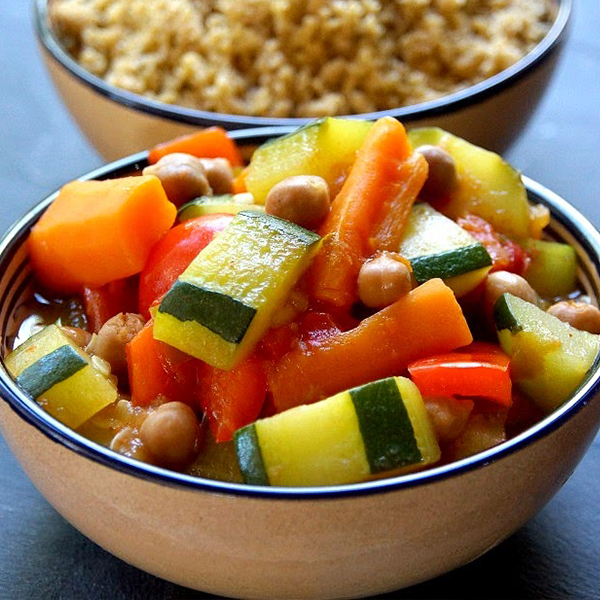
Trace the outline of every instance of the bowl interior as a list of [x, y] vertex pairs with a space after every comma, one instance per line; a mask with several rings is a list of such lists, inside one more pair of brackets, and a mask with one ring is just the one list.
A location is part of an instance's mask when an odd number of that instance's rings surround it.
[[[168, 485], [194, 489], [201, 489], [243, 496], [299, 498], [330, 498], [365, 494], [413, 486], [456, 475], [500, 459], [554, 430], [585, 406], [592, 395], [600, 386], [600, 372], [598, 359], [586, 380], [572, 398], [531, 428], [501, 444], [481, 453], [456, 462], [420, 472], [379, 480], [340, 486], [305, 488], [268, 488], [208, 480], [166, 470], [133, 460], [92, 442], [63, 425], [48, 414], [33, 400], [25, 395], [15, 384], [2, 363], [0, 367], [0, 395], [18, 415], [48, 437], [97, 462], [136, 476]], [[3, 357], [17, 332], [20, 320], [19, 307], [33, 295], [32, 274], [28, 258], [26, 240], [31, 227], [56, 196], [57, 191], [35, 206], [12, 226], [0, 242], [0, 342]], [[574, 246], [579, 262], [578, 272], [581, 289], [597, 303], [600, 296], [600, 235], [585, 217], [563, 199], [539, 184], [525, 177], [524, 181], [531, 202], [544, 204], [550, 209], [552, 218], [548, 231], [554, 239]], [[85, 175], [82, 179], [108, 179], [123, 176], [139, 170], [147, 164], [147, 153], [143, 152], [110, 164]], [[272, 137], [288, 133], [290, 128], [272, 128], [232, 132], [232, 137], [249, 146], [257, 145]]]

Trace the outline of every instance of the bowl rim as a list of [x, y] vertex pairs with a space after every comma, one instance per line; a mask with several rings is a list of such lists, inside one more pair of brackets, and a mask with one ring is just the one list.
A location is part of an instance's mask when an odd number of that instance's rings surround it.
[[[299, 126], [309, 122], [311, 118], [287, 118], [238, 115], [207, 111], [162, 103], [108, 84], [101, 78], [92, 74], [77, 63], [65, 50], [51, 28], [48, 12], [48, 0], [34, 0], [34, 17], [36, 34], [43, 47], [52, 58], [78, 80], [110, 101], [155, 117], [172, 120], [179, 123], [197, 125], [206, 124], [222, 126], [227, 129], [250, 128], [260, 126]], [[385, 116], [392, 116], [406, 123], [417, 120], [434, 118], [444, 114], [451, 114], [484, 100], [505, 89], [514, 86], [529, 73], [551, 57], [563, 41], [572, 10], [573, 0], [554, 0], [557, 6], [556, 17], [547, 34], [531, 51], [511, 66], [497, 74], [469, 87], [433, 100], [405, 107], [372, 112], [338, 116], [366, 120], [373, 120]]]
[[[212, 480], [184, 474], [147, 464], [119, 454], [78, 434], [44, 411], [36, 402], [17, 387], [0, 358], [0, 396], [17, 415], [51, 440], [84, 457], [128, 475], [175, 488], [251, 498], [266, 498], [276, 500], [328, 500], [395, 491], [434, 483], [490, 465], [549, 435], [584, 408], [600, 390], [600, 354], [587, 378], [574, 395], [560, 407], [520, 434], [485, 451], [458, 461], [417, 472], [358, 483], [332, 486], [298, 487], [268, 487]], [[587, 218], [560, 196], [529, 178], [523, 176], [529, 199], [534, 202], [540, 202], [550, 209], [554, 224], [564, 229], [578, 244], [589, 259], [598, 280], [600, 269], [600, 234]], [[57, 190], [36, 204], [11, 226], [0, 240], [0, 263], [10, 263], [23, 244], [25, 237], [42, 212], [58, 194]], [[112, 178], [122, 176], [142, 168], [147, 164], [148, 152], [144, 151], [110, 163], [81, 176], [80, 180]], [[230, 133], [232, 138], [253, 144], [278, 135], [284, 135], [295, 128], [281, 128], [238, 130]]]

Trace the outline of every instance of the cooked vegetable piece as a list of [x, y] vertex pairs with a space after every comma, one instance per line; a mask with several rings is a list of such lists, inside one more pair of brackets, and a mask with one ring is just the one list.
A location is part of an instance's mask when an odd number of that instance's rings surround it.
[[[130, 390], [132, 403], [136, 406], [147, 406], [159, 399], [170, 401], [179, 401], [190, 403], [194, 400], [195, 394], [196, 377], [186, 377], [185, 365], [176, 372], [161, 358], [161, 347], [164, 343], [154, 339], [153, 332], [153, 323], [151, 319], [138, 334], [127, 344], [126, 349]], [[189, 365], [189, 374], [195, 376], [194, 365]]]
[[414, 148], [424, 145], [432, 145], [439, 146], [450, 154], [455, 161], [458, 174], [458, 184], [450, 194], [443, 206], [444, 213], [454, 219], [472, 213], [481, 217], [491, 223], [496, 230], [517, 239], [527, 238], [530, 234], [530, 214], [526, 191], [519, 173], [495, 153], [483, 149], [438, 128], [418, 128], [410, 131], [408, 135]]
[[559, 406], [581, 385], [594, 363], [600, 347], [600, 336], [575, 329], [532, 304], [509, 294], [503, 294], [497, 301], [494, 311], [494, 316], [501, 348], [511, 357], [511, 369], [513, 382], [529, 395], [536, 404], [548, 412]]
[[96, 334], [105, 322], [119, 313], [132, 313], [137, 311], [138, 305], [138, 299], [137, 294], [138, 282], [136, 278], [128, 278], [112, 281], [99, 288], [84, 287], [82, 293], [84, 308], [90, 331]]
[[280, 307], [319, 247], [321, 238], [316, 234], [281, 219], [260, 212], [244, 211], [236, 215], [230, 225], [197, 256], [164, 297], [155, 316], [154, 333], [155, 337], [218, 368], [231, 369], [249, 354], [268, 328], [273, 314]]
[[497, 345], [481, 342], [476, 342], [471, 345], [453, 352], [429, 357], [412, 362], [407, 366], [411, 377], [423, 396], [453, 396], [486, 398], [508, 408], [512, 403], [511, 382], [509, 369], [510, 359]]
[[182, 136], [158, 145], [150, 150], [148, 158], [150, 164], [156, 163], [159, 159], [168, 154], [175, 153], [186, 153], [201, 158], [227, 158], [232, 166], [241, 166], [243, 162], [239, 151], [234, 141], [230, 138], [225, 130], [219, 127], [210, 127], [191, 134]]
[[216, 442], [220, 443], [232, 440], [233, 435], [236, 430], [251, 423], [259, 416], [266, 394], [266, 378], [261, 361], [255, 355], [251, 355], [231, 370], [227, 371], [206, 365], [201, 371], [197, 393], [198, 401], [208, 421], [209, 426]]
[[311, 122], [287, 135], [268, 142], [255, 151], [245, 176], [246, 189], [253, 194], [257, 203], [264, 204], [268, 192], [276, 184], [289, 176], [298, 175], [317, 175], [323, 177], [332, 189], [336, 189], [337, 182], [346, 175], [347, 170], [354, 161], [356, 152], [361, 145], [367, 133], [372, 126], [371, 122], [327, 117]]
[[486, 276], [490, 269], [492, 261], [484, 246], [461, 227], [425, 202], [413, 205], [399, 248], [399, 253], [410, 261], [416, 281], [422, 283], [432, 278], [439, 277], [460, 297], [475, 288]]
[[472, 342], [472, 336], [461, 309], [451, 289], [438, 279], [433, 279], [416, 288], [391, 305], [365, 319], [354, 329], [325, 337], [316, 344], [306, 344], [293, 350], [283, 357], [270, 374], [269, 385], [278, 412], [301, 404], [314, 402], [345, 389], [402, 372], [411, 361], [458, 348]]
[[585, 301], [568, 300], [560, 301], [550, 306], [547, 310], [548, 313], [555, 316], [564, 322], [569, 324], [575, 328], [581, 330], [596, 334], [600, 334], [600, 309], [594, 305]]
[[203, 196], [195, 199], [185, 204], [179, 209], [177, 214], [179, 221], [184, 221], [206, 215], [211, 214], [236, 214], [243, 210], [253, 210], [264, 211], [264, 205], [254, 204], [251, 194], [225, 194], [216, 196]]
[[525, 246], [531, 257], [531, 261], [525, 273], [525, 277], [528, 281], [540, 295], [549, 298], [568, 295], [576, 289], [577, 277], [577, 258], [574, 248], [567, 244], [541, 240], [529, 239]]
[[246, 483], [262, 485], [299, 486], [332, 485], [361, 481], [382, 473], [397, 472], [434, 463], [440, 458], [440, 450], [419, 391], [411, 381], [402, 377], [393, 377], [369, 383], [361, 387], [348, 390], [309, 406], [300, 406], [275, 416], [259, 420], [253, 424], [236, 432], [234, 439], [241, 471]]
[[137, 176], [101, 181], [74, 181], [64, 186], [56, 198], [33, 228], [29, 238], [30, 257], [36, 274], [43, 284], [56, 291], [66, 293], [78, 291], [84, 286], [96, 288], [116, 279], [125, 278], [141, 271], [153, 246], [174, 223], [177, 208], [167, 199], [159, 180], [153, 176]]
[[464, 229], [470, 233], [473, 237], [485, 247], [492, 260], [492, 267], [490, 272], [499, 271], [508, 271], [522, 276], [528, 267], [530, 260], [530, 256], [523, 246], [505, 235], [498, 232], [485, 220], [473, 214], [469, 214], [464, 217], [459, 218], [456, 222]]
[[418, 195], [427, 175], [427, 164], [420, 154], [414, 152], [402, 163], [398, 177], [396, 193], [387, 198], [385, 205], [381, 207], [380, 214], [370, 240], [371, 246], [377, 251], [385, 251], [396, 252], [399, 246], [406, 227], [413, 204]]
[[216, 214], [190, 219], [168, 231], [165, 235], [152, 249], [140, 277], [139, 288], [139, 312], [146, 318], [150, 317], [149, 309], [163, 297], [177, 279], [206, 245], [232, 221], [232, 215]]
[[[401, 168], [411, 152], [404, 127], [393, 118], [383, 118], [377, 121], [366, 137], [340, 193], [333, 199], [331, 211], [318, 232], [327, 240], [311, 267], [309, 277], [312, 296], [317, 300], [338, 308], [347, 309], [357, 300], [357, 278], [363, 260], [372, 254], [371, 237], [384, 209], [394, 204], [399, 193], [406, 188], [403, 178], [410, 174]], [[415, 197], [403, 197], [405, 203], [410, 207]]]
[[117, 399], [117, 388], [109, 377], [110, 369], [96, 362], [55, 325], [49, 325], [33, 336], [6, 357], [5, 362], [7, 368], [22, 388], [42, 405], [47, 412], [69, 427], [76, 429], [96, 413]]

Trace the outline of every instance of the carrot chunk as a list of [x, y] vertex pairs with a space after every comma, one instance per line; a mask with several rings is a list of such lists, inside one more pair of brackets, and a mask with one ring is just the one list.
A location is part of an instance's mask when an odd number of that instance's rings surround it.
[[49, 288], [62, 293], [78, 292], [84, 286], [95, 288], [114, 280], [128, 277], [141, 271], [152, 247], [172, 225], [176, 217], [176, 208], [167, 198], [159, 179], [153, 176], [138, 176], [102, 181], [74, 181], [64, 186], [57, 197], [33, 228], [29, 238], [30, 257], [36, 274], [42, 283]]
[[[404, 128], [401, 123], [390, 117], [384, 117], [374, 124], [357, 153], [356, 159], [342, 188], [332, 203], [332, 209], [318, 233], [325, 238], [324, 246], [313, 262], [309, 274], [312, 297], [334, 307], [347, 308], [357, 299], [357, 276], [363, 260], [374, 252], [372, 237], [375, 229], [376, 245], [386, 249], [392, 239], [398, 239], [420, 187], [418, 182], [426, 177], [427, 169], [419, 158], [410, 162], [417, 166], [420, 174], [412, 182], [414, 169], [401, 167], [411, 155], [411, 148]], [[397, 222], [390, 224], [384, 217], [385, 209], [394, 209], [400, 216]], [[405, 183], [408, 176], [410, 184]]]
[[178, 152], [190, 154], [200, 158], [226, 158], [232, 166], [241, 166], [243, 162], [241, 155], [234, 141], [230, 138], [225, 130], [219, 127], [210, 127], [191, 134], [187, 135], [159, 144], [150, 150], [148, 159], [150, 164], [154, 164], [165, 155]]
[[402, 373], [411, 361], [458, 348], [472, 342], [472, 336], [461, 309], [451, 289], [439, 279], [432, 279], [418, 287], [386, 308], [365, 319], [354, 329], [325, 337], [312, 345], [306, 344], [298, 347], [285, 355], [269, 374], [269, 386], [277, 412], [302, 404], [310, 403], [350, 388], [378, 379]]

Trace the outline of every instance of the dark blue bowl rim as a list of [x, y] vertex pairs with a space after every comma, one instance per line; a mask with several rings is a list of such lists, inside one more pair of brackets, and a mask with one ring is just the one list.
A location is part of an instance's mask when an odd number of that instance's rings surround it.
[[[154, 116], [194, 125], [220, 125], [227, 129], [247, 128], [261, 126], [299, 126], [311, 120], [302, 118], [273, 118], [226, 114], [186, 108], [157, 102], [144, 97], [112, 86], [83, 68], [65, 51], [50, 27], [48, 13], [48, 0], [35, 0], [34, 8], [36, 34], [48, 54], [76, 78], [103, 96], [119, 104]], [[350, 118], [373, 120], [386, 115], [395, 117], [406, 123], [452, 113], [484, 100], [501, 91], [514, 85], [549, 58], [562, 43], [571, 14], [573, 0], [556, 0], [558, 6], [555, 20], [548, 33], [532, 51], [507, 69], [479, 83], [462, 90], [431, 101], [405, 107], [369, 113], [346, 115]]]
[[[486, 451], [459, 461], [420, 472], [383, 479], [348, 485], [299, 488], [265, 487], [231, 483], [199, 478], [152, 466], [118, 454], [79, 435], [52, 417], [18, 388], [2, 364], [0, 370], [0, 396], [19, 417], [50, 439], [86, 458], [131, 476], [184, 490], [244, 497], [278, 500], [328, 500], [395, 491], [434, 483], [488, 466], [501, 460], [554, 432], [583, 409], [600, 390], [600, 371], [598, 359], [587, 379], [570, 400], [527, 430], [515, 437]], [[549, 206], [554, 222], [567, 229], [589, 258], [596, 273], [600, 272], [600, 234], [588, 220], [564, 199], [531, 179], [523, 177], [531, 201]], [[38, 217], [57, 195], [56, 191], [33, 207], [9, 229], [0, 241], [0, 265], [9, 263]], [[82, 180], [117, 177], [145, 167], [148, 153], [144, 151], [101, 167], [81, 177]], [[292, 128], [257, 128], [230, 132], [233, 138], [251, 144], [259, 143], [271, 137], [288, 133]]]

